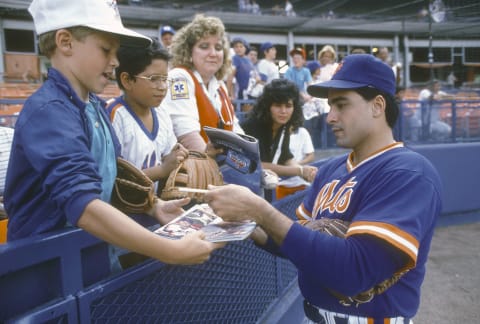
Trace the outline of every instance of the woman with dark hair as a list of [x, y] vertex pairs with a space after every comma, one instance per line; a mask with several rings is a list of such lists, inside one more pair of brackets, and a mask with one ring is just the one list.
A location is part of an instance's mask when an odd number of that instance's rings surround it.
[[260, 154], [263, 169], [271, 170], [279, 176], [285, 177], [298, 176], [309, 182], [313, 180], [317, 170], [316, 167], [306, 165], [302, 166], [295, 161], [289, 148], [290, 142], [290, 134], [303, 124], [303, 116], [298, 89], [294, 83], [286, 79], [275, 79], [265, 86], [263, 94], [259, 98], [249, 117], [242, 125], [245, 133], [255, 137], [259, 140]]

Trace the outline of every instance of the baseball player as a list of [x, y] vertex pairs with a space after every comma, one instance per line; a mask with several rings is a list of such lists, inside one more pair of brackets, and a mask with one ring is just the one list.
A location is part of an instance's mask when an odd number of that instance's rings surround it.
[[[303, 226], [283, 215], [273, 207], [244, 188], [237, 186], [212, 187], [205, 197], [216, 214], [226, 220], [254, 219], [260, 227], [252, 237], [258, 245], [287, 257], [297, 266], [300, 291], [305, 298], [304, 307], [308, 322], [321, 323], [410, 323], [419, 308], [420, 289], [425, 273], [425, 265], [436, 221], [441, 211], [441, 186], [438, 174], [426, 158], [404, 147], [402, 143], [395, 141], [392, 132], [399, 111], [394, 101], [395, 77], [390, 67], [372, 56], [359, 54], [346, 57], [331, 80], [309, 86], [308, 91], [311, 96], [328, 98], [331, 108], [326, 120], [332, 128], [338, 146], [352, 149], [351, 153], [333, 158], [320, 167], [315, 180], [297, 212], [299, 218], [310, 220], [310, 224], [322, 219], [334, 219], [346, 221], [349, 226], [344, 239]], [[371, 289], [376, 292], [362, 295], [369, 297], [360, 299], [358, 295]], [[379, 289], [386, 280], [391, 282]]]

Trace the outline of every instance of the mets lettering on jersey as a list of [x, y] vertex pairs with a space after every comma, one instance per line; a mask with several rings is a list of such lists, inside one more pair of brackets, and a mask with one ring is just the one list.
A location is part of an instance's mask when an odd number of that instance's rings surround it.
[[183, 99], [188, 99], [189, 97], [189, 93], [186, 80], [184, 79], [175, 79], [171, 86], [170, 92], [171, 94], [171, 98], [172, 100]]
[[[385, 319], [401, 315], [404, 319], [414, 317], [419, 305], [420, 287], [425, 274], [425, 265], [436, 219], [441, 212], [441, 185], [438, 174], [431, 164], [422, 156], [404, 147], [402, 143], [397, 142], [386, 147], [358, 164], [353, 164], [353, 154], [332, 158], [319, 169], [317, 175], [303, 202], [297, 209], [297, 218], [302, 219], [332, 218], [350, 222], [344, 245], [349, 246], [349, 254], [340, 255], [338, 250], [330, 250], [339, 239], [331, 240], [326, 238], [320, 233], [308, 233], [298, 230], [299, 237], [294, 237], [296, 233], [293, 226], [289, 233], [293, 237], [291, 242], [299, 242], [306, 237], [308, 241], [301, 245], [295, 244], [287, 252], [288, 257], [302, 264], [310, 262], [309, 267], [298, 268], [299, 287], [307, 301], [314, 305], [334, 312], [357, 316], [366, 315]], [[328, 289], [344, 289], [354, 295], [392, 276], [392, 272], [409, 271], [392, 286], [366, 303], [351, 307], [340, 305], [339, 301]], [[321, 263], [316, 264], [314, 260], [324, 260], [329, 253], [334, 253], [336, 259], [343, 262], [329, 262], [325, 269]], [[326, 277], [314, 278], [316, 274], [323, 271], [325, 275], [334, 273], [335, 283], [326, 282]], [[391, 271], [382, 273], [381, 265], [392, 265]], [[362, 280], [348, 270], [354, 268], [357, 274], [363, 274]], [[362, 257], [353, 257], [360, 249]], [[299, 261], [299, 251], [306, 258]], [[379, 277], [371, 281], [372, 274]], [[366, 286], [363, 280], [371, 280]], [[325, 252], [319, 245], [327, 247]], [[385, 253], [380, 257], [383, 248]], [[308, 272], [313, 268], [316, 272]], [[287, 245], [282, 246], [285, 250]]]

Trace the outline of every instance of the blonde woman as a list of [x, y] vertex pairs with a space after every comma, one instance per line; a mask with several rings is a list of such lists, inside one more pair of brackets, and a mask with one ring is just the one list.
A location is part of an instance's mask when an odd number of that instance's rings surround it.
[[334, 48], [330, 45], [326, 45], [318, 52], [318, 60], [321, 66], [319, 75], [316, 81], [319, 82], [327, 81], [331, 79], [334, 73], [338, 66], [338, 63], [336, 62], [337, 58], [336, 52]]
[[170, 51], [173, 57], [172, 62], [172, 68], [169, 72], [169, 78], [171, 82], [167, 95], [161, 105], [161, 109], [166, 109], [171, 117], [175, 134], [179, 142], [187, 149], [202, 152], [206, 150], [208, 140], [202, 126], [208, 126], [243, 133], [236, 117], [234, 108], [231, 102], [223, 80], [231, 67], [231, 60], [229, 55], [230, 45], [227, 39], [224, 25], [219, 18], [201, 15], [197, 15], [192, 21], [176, 32]]

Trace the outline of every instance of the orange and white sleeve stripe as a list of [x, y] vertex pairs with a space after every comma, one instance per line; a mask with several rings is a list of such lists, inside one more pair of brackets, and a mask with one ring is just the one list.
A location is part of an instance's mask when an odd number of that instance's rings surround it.
[[410, 268], [415, 266], [417, 259], [419, 247], [419, 242], [415, 237], [393, 225], [387, 223], [379, 222], [357, 221], [359, 222], [352, 222], [347, 232], [347, 237], [358, 234], [367, 234], [372, 235], [381, 239], [400, 250], [409, 256], [410, 260], [406, 268]]

